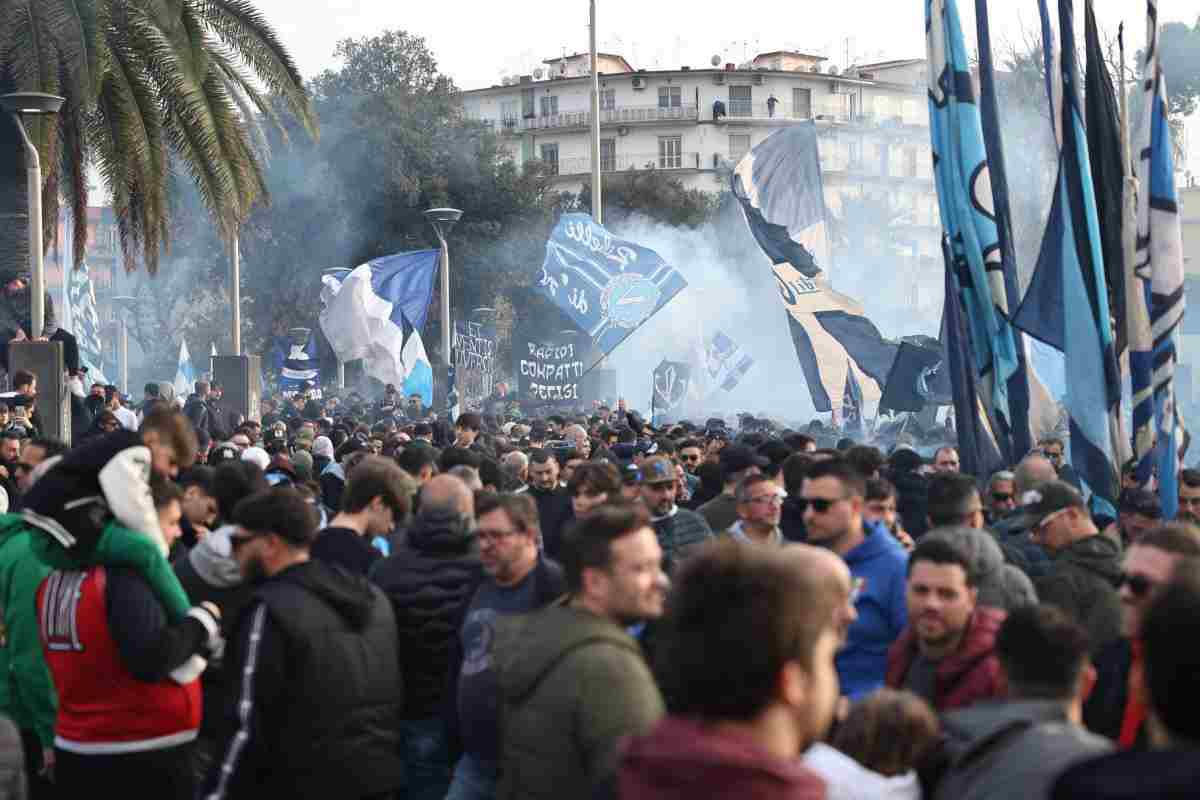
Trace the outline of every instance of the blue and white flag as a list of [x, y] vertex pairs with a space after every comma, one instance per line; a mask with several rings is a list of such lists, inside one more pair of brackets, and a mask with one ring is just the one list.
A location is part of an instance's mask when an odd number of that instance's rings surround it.
[[884, 339], [858, 302], [833, 290], [824, 271], [831, 261], [815, 124], [803, 121], [777, 131], [753, 148], [738, 164], [732, 177], [732, 191], [739, 201], [752, 234], [770, 262], [785, 310], [793, 345], [817, 411], [837, 411], [841, 407], [849, 373], [853, 372], [867, 401], [877, 402], [898, 346]]
[[590, 336], [602, 355], [608, 354], [688, 285], [682, 275], [652, 250], [616, 237], [586, 214], [563, 214], [546, 244], [546, 254], [537, 283], [538, 288]]
[[706, 370], [710, 385], [717, 386], [726, 391], [732, 391], [741, 379], [754, 364], [754, 359], [742, 350], [734, 340], [718, 329], [711, 337], [707, 337], [704, 344]]
[[108, 383], [101, 369], [102, 360], [99, 322], [94, 289], [86, 262], [80, 264], [76, 270], [64, 267], [70, 271], [67, 281], [67, 300], [62, 327], [71, 332], [75, 337], [78, 345], [80, 366], [87, 368], [90, 382]]
[[1000, 449], [1011, 461], [1016, 459], [1009, 433], [1014, 420], [1009, 395], [1009, 382], [1020, 370], [1018, 351], [1010, 323], [1004, 257], [997, 225], [982, 119], [971, 76], [971, 65], [963, 37], [956, 0], [926, 0], [926, 24], [931, 144], [943, 237], [951, 257], [946, 267], [954, 270], [965, 323], [982, 400], [997, 423]]
[[1081, 110], [1080, 79], [1076, 56], [1072, 1], [1059, 2], [1059, 22], [1062, 47], [1055, 38], [1046, 0], [1039, 0], [1043, 37], [1047, 91], [1056, 140], [1060, 143], [1058, 174], [1051, 208], [1035, 272], [1014, 322], [1023, 330], [1064, 353], [1071, 464], [1092, 492], [1094, 512], [1113, 517], [1119, 487], [1117, 461], [1122, 449], [1119, 377], [1109, 307], [1102, 248], [1088, 146]]
[[185, 400], [193, 393], [197, 379], [197, 374], [191, 360], [186, 340], [181, 340], [179, 356], [176, 373], [173, 383], [176, 397]]
[[307, 342], [302, 346], [289, 342], [289, 352], [280, 371], [279, 389], [283, 392], [294, 392], [304, 390], [310, 383], [318, 387], [320, 383], [320, 376], [317, 346], [315, 333], [310, 333]]
[[386, 384], [415, 386], [411, 391], [420, 392], [426, 404], [432, 404], [432, 369], [420, 337], [431, 298], [439, 257], [438, 249], [403, 253], [374, 260], [349, 271], [340, 282], [336, 276], [326, 275], [322, 278], [324, 307], [320, 315], [321, 328], [338, 358], [344, 362], [363, 358], [366, 373]]
[[861, 386], [857, 380], [853, 370], [847, 370], [847, 382], [844, 390], [841, 423], [844, 431], [862, 434], [864, 430], [863, 405], [863, 396]]
[[1177, 513], [1178, 493], [1179, 450], [1184, 437], [1175, 401], [1174, 378], [1178, 358], [1176, 337], [1185, 310], [1184, 271], [1179, 210], [1175, 186], [1175, 168], [1168, 114], [1165, 81], [1160, 63], [1156, 0], [1148, 0], [1147, 41], [1142, 77], [1143, 116], [1133, 151], [1138, 154], [1136, 173], [1140, 184], [1137, 200], [1137, 244], [1132, 273], [1126, 276], [1127, 283], [1133, 283], [1133, 301], [1126, 320], [1137, 319], [1136, 329], [1130, 327], [1130, 369], [1133, 397], [1133, 438], [1139, 480], [1144, 484], [1149, 480], [1154, 462], [1158, 465], [1159, 491], [1165, 519], [1173, 519]]

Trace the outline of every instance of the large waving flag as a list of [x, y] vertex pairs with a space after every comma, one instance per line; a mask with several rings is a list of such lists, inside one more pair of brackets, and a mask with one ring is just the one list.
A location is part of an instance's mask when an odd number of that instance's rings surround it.
[[1123, 446], [1119, 414], [1120, 386], [1109, 309], [1102, 248], [1087, 141], [1080, 106], [1080, 83], [1076, 60], [1072, 1], [1059, 2], [1059, 19], [1062, 48], [1054, 38], [1046, 0], [1039, 0], [1047, 74], [1047, 89], [1056, 139], [1060, 144], [1058, 175], [1052, 205], [1035, 272], [1015, 321], [1024, 331], [1064, 352], [1072, 465], [1093, 493], [1093, 508], [1101, 514], [1114, 515], [1118, 486], [1117, 460]]
[[719, 387], [725, 391], [732, 391], [753, 365], [755, 360], [746, 353], [742, 349], [733, 339], [718, 329], [711, 337], [706, 337], [704, 344], [705, 356], [704, 362], [710, 385]]
[[173, 384], [176, 396], [185, 400], [193, 393], [197, 375], [196, 371], [192, 363], [186, 340], [181, 340], [177, 369]]
[[1177, 511], [1178, 452], [1184, 436], [1175, 402], [1174, 381], [1177, 359], [1176, 336], [1184, 311], [1184, 272], [1179, 211], [1176, 194], [1173, 149], [1167, 115], [1165, 80], [1160, 66], [1156, 0], [1148, 0], [1147, 37], [1142, 85], [1143, 116], [1134, 151], [1138, 154], [1137, 247], [1130, 281], [1134, 289], [1128, 316], [1141, 322], [1130, 338], [1130, 369], [1134, 402], [1134, 433], [1139, 479], [1148, 480], [1154, 460], [1158, 463], [1159, 491], [1165, 518], [1173, 518]]
[[551, 234], [536, 287], [591, 337], [602, 356], [608, 354], [688, 285], [682, 275], [652, 250], [616, 237], [586, 214], [563, 214]]
[[99, 322], [94, 289], [86, 262], [69, 271], [67, 282], [67, 303], [62, 326], [73, 333], [78, 345], [80, 366], [88, 368], [89, 381], [107, 383], [101, 368], [102, 360]]
[[319, 385], [320, 377], [317, 347], [315, 333], [311, 333], [303, 346], [289, 342], [289, 352], [280, 371], [279, 390], [285, 392], [295, 392], [305, 389], [307, 384]]
[[1021, 369], [1017, 343], [1008, 316], [1008, 291], [1004, 253], [998, 229], [988, 153], [955, 0], [926, 0], [926, 28], [928, 57], [930, 124], [935, 177], [948, 268], [954, 271], [974, 366], [985, 406], [996, 423], [999, 448], [1010, 462], [1016, 458], [1010, 432], [1018, 415], [1025, 424], [1026, 410], [1010, 404], [1009, 383]]
[[741, 205], [752, 234], [769, 259], [786, 312], [793, 344], [816, 410], [840, 412], [849, 375], [853, 373], [866, 402], [877, 401], [898, 346], [885, 340], [857, 302], [833, 290], [823, 269], [830, 264], [826, 211], [815, 126], [813, 122], [802, 122], [777, 131], [753, 148], [737, 165], [732, 178], [732, 188]]
[[382, 382], [401, 386], [407, 383], [417, 386], [427, 404], [432, 402], [432, 370], [419, 333], [424, 324], [438, 266], [439, 250], [425, 250], [398, 254], [373, 260], [346, 273], [342, 279], [327, 274], [323, 278], [321, 327], [337, 357], [343, 361], [364, 359], [367, 372]]

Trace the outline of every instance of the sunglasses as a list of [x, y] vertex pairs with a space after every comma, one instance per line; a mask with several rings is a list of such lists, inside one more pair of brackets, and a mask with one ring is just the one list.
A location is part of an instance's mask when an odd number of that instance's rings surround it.
[[1118, 579], [1117, 588], [1127, 585], [1134, 596], [1140, 598], [1144, 597], [1147, 593], [1155, 587], [1156, 583], [1145, 576], [1123, 572]]
[[816, 513], [825, 513], [829, 511], [831, 507], [846, 498], [827, 499], [829, 498], [815, 498], [797, 497], [797, 504], [801, 513], [805, 512], [810, 505]]
[[998, 503], [1003, 502], [1008, 502], [1014, 499], [1014, 495], [1010, 493], [1005, 493], [993, 492], [992, 495], [993, 501]]
[[692, 454], [690, 455], [684, 455], [680, 456], [680, 460], [689, 462], [694, 461], [700, 461], [702, 457], [698, 454]]

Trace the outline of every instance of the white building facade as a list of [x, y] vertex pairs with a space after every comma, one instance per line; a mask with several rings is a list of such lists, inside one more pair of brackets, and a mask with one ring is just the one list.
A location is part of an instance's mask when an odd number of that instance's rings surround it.
[[[744, 154], [779, 127], [810, 119], [816, 121], [827, 206], [833, 215], [839, 214], [843, 197], [884, 196], [900, 216], [894, 230], [900, 261], [911, 274], [911, 295], [904, 299], [916, 309], [941, 308], [940, 224], [931, 161], [924, 59], [862, 65], [837, 75], [822, 67], [822, 57], [786, 51], [763, 54], [740, 68], [731, 63], [713, 69], [635, 70], [620, 56], [600, 54], [601, 169], [609, 181], [629, 170], [657, 169], [669, 171], [688, 187], [714, 193], [729, 190], [729, 171]], [[494, 127], [517, 164], [537, 158], [552, 166], [562, 191], [578, 192], [590, 174], [590, 62], [587, 53], [547, 61], [545, 70], [496, 86], [462, 93], [464, 114]]]

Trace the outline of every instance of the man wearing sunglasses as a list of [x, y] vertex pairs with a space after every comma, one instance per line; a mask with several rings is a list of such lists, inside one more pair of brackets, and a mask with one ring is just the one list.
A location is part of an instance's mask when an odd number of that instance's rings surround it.
[[1119, 636], [1121, 615], [1117, 589], [1121, 573], [1119, 544], [1109, 537], [1102, 536], [1090, 516], [1081, 494], [1066, 482], [1050, 480], [1034, 490], [1026, 509], [1032, 539], [1050, 555], [1051, 563], [1047, 574], [1033, 579], [1040, 602], [1059, 606], [1087, 628], [1094, 652]]
[[1006, 470], [1001, 470], [993, 474], [989, 480], [986, 495], [983, 499], [986, 519], [989, 524], [996, 522], [1012, 512], [1018, 505], [1015, 486], [1015, 476], [1013, 472]]
[[1200, 532], [1189, 525], [1168, 523], [1149, 531], [1125, 552], [1119, 588], [1121, 637], [1100, 650], [1095, 657], [1097, 682], [1084, 707], [1084, 721], [1090, 730], [1118, 741], [1122, 747], [1146, 746], [1145, 710], [1139, 697], [1129, 692], [1129, 676], [1135, 664], [1141, 666], [1143, 654], [1140, 639], [1142, 622], [1147, 608], [1158, 595], [1182, 559], [1200, 558]]
[[845, 560], [853, 579], [857, 620], [850, 626], [846, 644], [836, 658], [842, 694], [854, 699], [883, 686], [886, 671], [888, 649], [907, 625], [906, 588], [907, 556], [898, 542], [879, 523], [866, 523], [863, 518], [865, 479], [844, 461], [831, 459], [813, 464], [804, 481], [798, 503], [804, 507], [804, 521], [808, 534], [808, 543], [829, 549]]

